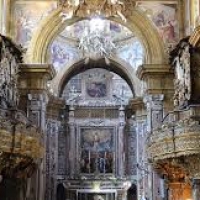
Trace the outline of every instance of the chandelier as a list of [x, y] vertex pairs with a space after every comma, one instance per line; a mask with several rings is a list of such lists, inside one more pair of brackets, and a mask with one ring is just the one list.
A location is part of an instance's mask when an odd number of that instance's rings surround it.
[[116, 17], [116, 16], [120, 18], [124, 21], [126, 21], [126, 17], [130, 14], [131, 10], [131, 7], [135, 5], [135, 2], [130, 0], [122, 1], [124, 0], [60, 0], [60, 3], [59, 3], [62, 8], [61, 16], [63, 17], [63, 21], [64, 21], [71, 18], [75, 16], [79, 17], [96, 16], [112, 17]]
[[116, 43], [114, 43], [113, 38], [111, 35], [104, 30], [105, 28], [104, 20], [103, 20], [99, 18], [95, 18], [90, 20], [90, 24], [88, 28], [84, 30], [84, 32], [82, 36], [79, 40], [78, 49], [82, 52], [83, 56], [83, 57], [90, 58], [95, 60], [102, 57], [105, 57], [106, 61], [108, 61], [107, 57], [111, 57], [117, 47]]

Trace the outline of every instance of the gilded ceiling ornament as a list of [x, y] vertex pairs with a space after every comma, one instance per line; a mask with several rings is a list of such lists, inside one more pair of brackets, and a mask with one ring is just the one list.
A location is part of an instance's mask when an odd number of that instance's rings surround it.
[[[126, 18], [130, 10], [130, 3], [129, 1], [119, 0], [60, 0], [60, 6], [62, 7], [62, 11], [61, 16], [63, 17], [63, 21], [64, 21], [71, 18], [75, 16], [80, 17], [95, 16], [114, 17], [119, 17], [124, 21], [126, 21]], [[133, 2], [131, 2], [131, 5], [133, 6], [136, 4]]]

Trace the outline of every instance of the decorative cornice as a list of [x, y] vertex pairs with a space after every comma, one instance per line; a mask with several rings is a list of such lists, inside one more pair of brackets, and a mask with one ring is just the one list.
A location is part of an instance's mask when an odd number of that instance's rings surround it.
[[166, 64], [144, 64], [142, 65], [138, 68], [136, 73], [139, 79], [142, 80], [147, 79], [145, 78], [149, 75], [165, 75], [165, 76], [169, 75], [173, 75], [173, 70], [170, 65]]
[[48, 75], [48, 79], [50, 80], [54, 77], [56, 73], [55, 69], [54, 69], [52, 64], [20, 64], [19, 67], [18, 73], [22, 74], [23, 73], [40, 74], [38, 73], [43, 74], [44, 74], [44, 73]]
[[135, 1], [125, 0], [127, 1], [121, 0], [83, 0], [85, 1], [60, 0], [58, 4], [62, 7], [63, 15], [62, 13], [64, 21], [65, 20], [70, 19], [73, 17], [79, 17], [83, 18], [84, 17], [99, 16], [110, 17], [114, 17], [118, 16], [119, 17], [124, 21], [126, 21], [126, 17], [131, 14], [131, 10], [133, 9], [136, 4], [136, 2]]
[[[49, 45], [58, 34], [67, 26], [69, 26], [76, 22], [82, 18], [75, 17], [66, 21], [62, 24], [62, 16], [61, 18], [62, 8], [60, 7], [54, 11], [42, 22], [33, 36], [31, 42], [30, 47], [27, 52], [26, 57], [26, 62], [31, 63], [43, 63], [47, 62], [47, 57], [48, 49]], [[164, 45], [160, 38], [158, 33], [155, 28], [153, 28], [149, 20], [145, 17], [144, 17], [143, 13], [135, 9], [133, 9], [130, 16], [127, 19], [127, 23], [125, 24], [130, 30], [135, 32], [137, 37], [142, 41], [146, 50], [146, 58], [145, 63], [166, 63], [167, 61], [166, 56], [164, 52]], [[114, 19], [116, 21], [123, 24], [122, 20]]]
[[135, 110], [142, 109], [144, 106], [143, 98], [141, 97], [137, 97], [135, 98], [130, 100], [129, 104], [129, 108], [133, 110]]

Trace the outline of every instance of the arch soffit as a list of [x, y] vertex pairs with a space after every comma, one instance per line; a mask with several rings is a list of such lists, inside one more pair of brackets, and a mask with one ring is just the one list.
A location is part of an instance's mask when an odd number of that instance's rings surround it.
[[[47, 63], [47, 57], [48, 47], [56, 36], [67, 26], [71, 25], [76, 22], [82, 19], [75, 17], [66, 21], [66, 22], [62, 23], [62, 18], [60, 15], [62, 9], [58, 8], [45, 19], [41, 23], [37, 31], [33, 36], [30, 44], [30, 48], [28, 49], [25, 62], [30, 63]], [[164, 50], [164, 46], [162, 41], [158, 34], [157, 30], [155, 28], [146, 16], [143, 15], [141, 11], [134, 9], [131, 16], [127, 18], [127, 24], [123, 23], [119, 20], [115, 19], [114, 20], [128, 27], [132, 31], [133, 31], [143, 44], [145, 51], [146, 55], [145, 62], [147, 64], [161, 64], [166, 63], [165, 55]]]
[[87, 64], [85, 64], [85, 59], [81, 59], [73, 64], [62, 69], [53, 80], [51, 84], [51, 88], [52, 87], [55, 94], [59, 96], [61, 95], [67, 82], [74, 76], [87, 70], [93, 68], [94, 65], [95, 67], [96, 68], [101, 68], [106, 69], [115, 73], [125, 80], [130, 87], [132, 91], [134, 96], [140, 96], [141, 94], [141, 86], [140, 81], [136, 76], [134, 72], [134, 70], [131, 65], [123, 61], [118, 58], [109, 58], [110, 64], [111, 65], [107, 65], [104, 58], [100, 58], [100, 59], [96, 61], [92, 60]]

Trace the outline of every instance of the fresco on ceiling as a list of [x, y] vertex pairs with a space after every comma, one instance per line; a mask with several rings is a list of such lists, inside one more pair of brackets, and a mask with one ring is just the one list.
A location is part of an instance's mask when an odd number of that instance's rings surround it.
[[78, 50], [72, 45], [70, 45], [58, 37], [52, 44], [50, 47], [50, 59], [56, 71], [58, 72], [64, 67], [68, 64], [68, 65], [72, 63], [73, 61], [78, 60], [80, 56], [79, 55]]
[[94, 29], [97, 30], [102, 31], [102, 34], [104, 34], [104, 37], [112, 38], [117, 50], [118, 51], [114, 50], [113, 54], [119, 57], [127, 62], [135, 69], [143, 63], [143, 58], [144, 56], [142, 44], [139, 41], [130, 30], [118, 23], [107, 20], [100, 20], [99, 23], [92, 23], [88, 20], [84, 20], [76, 23], [70, 26], [67, 26], [55, 39], [49, 49], [49, 54], [50, 62], [52, 62], [58, 73], [67, 64], [71, 64], [75, 61], [81, 59], [81, 54], [83, 57], [83, 53], [79, 47], [79, 43], [81, 35], [89, 30], [89, 32]]
[[57, 6], [57, 1], [24, 1], [18, 0], [20, 1], [16, 1], [13, 5], [14, 12], [13, 19], [13, 24], [15, 28], [14, 33], [14, 37], [16, 42], [26, 48], [27, 48], [32, 36], [33, 32], [35, 32], [39, 23], [42, 19], [50, 14]]
[[83, 32], [88, 31], [90, 32], [94, 30], [98, 30], [102, 32], [106, 35], [110, 35], [116, 39], [125, 38], [125, 37], [133, 35], [133, 33], [127, 28], [118, 23], [108, 20], [100, 20], [95, 22], [95, 21], [90, 22], [89, 20], [82, 20], [70, 26], [66, 27], [62, 33], [61, 34], [62, 36], [69, 37], [79, 38], [82, 36]]
[[150, 2], [139, 2], [137, 5], [141, 10], [145, 12], [145, 14], [149, 17], [156, 27], [158, 31], [160, 36], [165, 43], [173, 43], [178, 41], [179, 37], [178, 19], [177, 4], [173, 3], [169, 4]]
[[125, 102], [127, 103], [133, 96], [132, 92], [128, 84], [127, 83], [127, 82], [117, 75], [114, 76], [117, 78], [113, 78], [112, 83], [113, 81], [112, 90], [112, 96], [116, 98], [121, 99], [121, 101]]
[[125, 61], [131, 65], [134, 69], [136, 71], [138, 67], [139, 66], [143, 63], [144, 55], [142, 44], [137, 40], [135, 40], [130, 44], [128, 44], [123, 47], [122, 48], [118, 50], [117, 55], [118, 56]]

